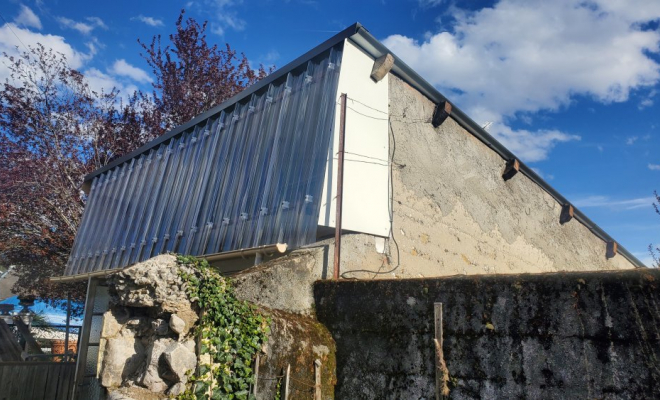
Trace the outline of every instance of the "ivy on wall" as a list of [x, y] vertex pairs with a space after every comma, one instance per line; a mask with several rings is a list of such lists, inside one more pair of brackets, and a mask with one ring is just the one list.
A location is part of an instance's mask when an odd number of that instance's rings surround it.
[[254, 372], [252, 366], [257, 353], [266, 341], [269, 330], [270, 320], [259, 313], [252, 304], [237, 299], [235, 295], [229, 279], [223, 277], [209, 266], [208, 262], [191, 256], [177, 256], [177, 263], [193, 268], [194, 272], [190, 273], [180, 270], [180, 275], [187, 284], [186, 291], [190, 300], [197, 303], [201, 311], [200, 320], [195, 332], [199, 341], [200, 364], [197, 371], [190, 375], [188, 389], [177, 398], [181, 399], [255, 399], [249, 390], [254, 381]]

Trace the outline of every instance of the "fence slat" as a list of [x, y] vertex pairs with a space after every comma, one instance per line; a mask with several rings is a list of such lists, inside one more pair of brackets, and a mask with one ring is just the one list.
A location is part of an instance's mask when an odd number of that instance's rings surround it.
[[76, 363], [70, 362], [66, 363], [46, 362], [26, 362], [0, 363], [0, 400], [16, 400], [59, 399], [66, 400], [71, 398], [71, 392]]

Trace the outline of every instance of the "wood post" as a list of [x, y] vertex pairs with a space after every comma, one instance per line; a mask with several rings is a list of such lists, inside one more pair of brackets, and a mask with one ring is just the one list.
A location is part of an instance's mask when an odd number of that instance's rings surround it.
[[510, 179], [518, 173], [520, 169], [520, 164], [519, 160], [515, 159], [511, 159], [513, 160], [508, 161], [505, 168], [503, 173], [502, 176], [505, 181]]
[[608, 259], [612, 258], [617, 255], [618, 249], [618, 243], [614, 241], [609, 241], [607, 242], [606, 251], [606, 258]]
[[290, 368], [290, 364], [288, 364], [287, 367], [285, 375], [285, 385], [284, 392], [285, 390], [284, 396], [284, 400], [288, 400], [289, 398], [289, 388]]
[[453, 106], [446, 100], [438, 104], [437, 103], [432, 119], [432, 123], [433, 127], [437, 127], [442, 124], [451, 113]]
[[333, 280], [338, 280], [340, 275], [341, 245], [342, 217], [343, 187], [344, 157], [344, 145], [346, 121], [347, 93], [342, 93], [341, 98], [340, 120], [339, 135], [338, 168], [337, 179], [336, 208], [335, 233], [334, 266], [333, 275]]
[[257, 394], [257, 389], [259, 373], [260, 355], [261, 354], [257, 353], [255, 361], [255, 377], [253, 390], [253, 394], [256, 398]]
[[391, 70], [394, 64], [394, 57], [388, 53], [375, 60], [370, 77], [376, 82], [382, 80], [387, 73]]
[[569, 204], [566, 204], [562, 206], [562, 210], [560, 216], [560, 224], [563, 224], [570, 221], [574, 216], [574, 210], [573, 206]]
[[436, 400], [439, 400], [449, 395], [449, 389], [447, 385], [448, 378], [448, 371], [444, 360], [443, 349], [443, 303], [438, 302], [434, 304], [434, 324], [435, 336], [433, 341], [435, 350], [436, 381], [435, 388]]
[[321, 383], [321, 367], [322, 365], [320, 360], [316, 359], [314, 365], [315, 363], [315, 385], [314, 400], [321, 400], [322, 398]]

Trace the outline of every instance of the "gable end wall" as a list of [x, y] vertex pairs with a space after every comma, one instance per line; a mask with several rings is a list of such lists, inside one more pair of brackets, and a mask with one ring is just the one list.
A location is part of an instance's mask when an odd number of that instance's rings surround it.
[[401, 266], [396, 276], [430, 276], [485, 273], [508, 273], [620, 269], [635, 268], [630, 262], [620, 255], [606, 259], [606, 243], [591, 233], [588, 228], [574, 219], [563, 225], [558, 222], [562, 206], [539, 186], [520, 173], [505, 182], [501, 176], [507, 162], [450, 118], [436, 129], [430, 124], [435, 104], [396, 76], [389, 74], [389, 109], [392, 132], [390, 148], [393, 152], [394, 234], [401, 257]]

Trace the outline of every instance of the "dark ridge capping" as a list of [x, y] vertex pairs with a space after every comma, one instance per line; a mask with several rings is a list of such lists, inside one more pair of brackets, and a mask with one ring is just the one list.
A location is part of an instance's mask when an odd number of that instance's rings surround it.
[[[451, 116], [457, 123], [498, 154], [505, 160], [517, 159], [517, 157], [492, 136], [457, 107], [453, 105]], [[395, 61], [391, 72], [403, 80], [437, 104], [448, 101], [440, 92], [394, 54]], [[358, 30], [356, 34], [348, 39], [364, 50], [375, 59], [391, 51], [376, 39], [365, 29], [358, 25]], [[568, 204], [571, 203], [546, 182], [535, 172], [520, 161], [520, 171], [550, 195], [560, 204]], [[614, 242], [612, 238], [578, 209], [574, 209], [574, 217], [584, 225], [596, 236], [605, 242]], [[643, 263], [622, 246], [618, 246], [618, 253], [638, 268], [648, 268]]]
[[91, 187], [91, 181], [96, 177], [124, 163], [129, 160], [138, 156], [179, 135], [225, 110], [231, 110], [232, 107], [243, 101], [248, 101], [251, 95], [265, 89], [271, 84], [281, 79], [285, 79], [288, 74], [304, 67], [307, 62], [312, 60], [353, 35], [361, 29], [365, 29], [359, 23], [355, 23], [311, 50], [282, 67], [258, 82], [249, 87], [217, 106], [197, 116], [187, 123], [178, 126], [132, 152], [85, 176], [83, 186], [83, 190], [88, 194]]

